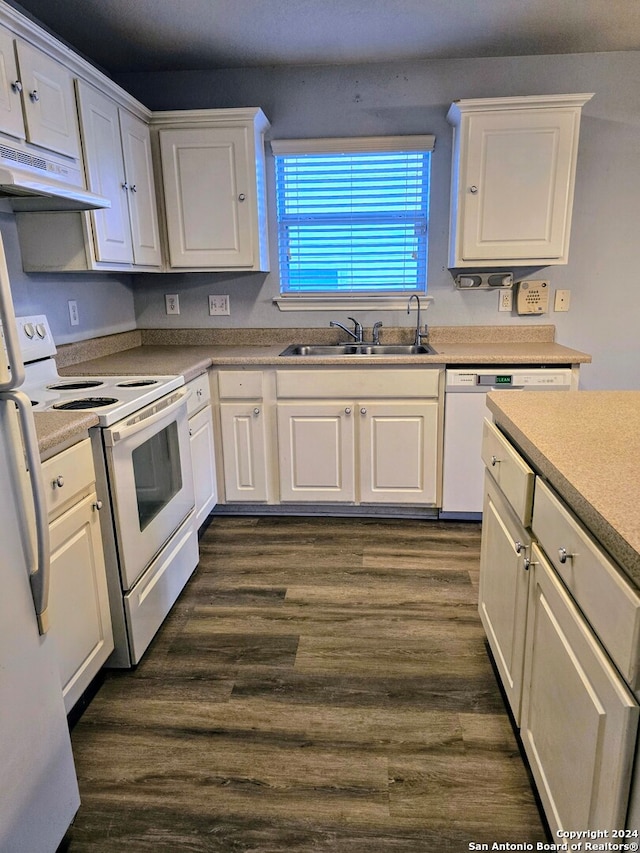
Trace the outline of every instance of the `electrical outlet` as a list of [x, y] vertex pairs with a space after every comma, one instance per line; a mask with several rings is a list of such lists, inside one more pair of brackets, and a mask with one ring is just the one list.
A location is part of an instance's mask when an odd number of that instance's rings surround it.
[[165, 307], [167, 315], [176, 315], [180, 314], [179, 299], [178, 294], [165, 294]]
[[209, 301], [209, 316], [220, 315], [230, 315], [230, 300], [228, 295], [209, 295], [208, 299]]
[[506, 289], [499, 292], [499, 306], [498, 310], [502, 312], [512, 311], [513, 299], [513, 293], [511, 289]]
[[78, 310], [77, 301], [73, 300], [68, 300], [68, 307], [70, 322], [71, 326], [79, 326], [79, 314]]
[[569, 310], [570, 304], [570, 290], [555, 290], [554, 311], [557, 312], [565, 312]]

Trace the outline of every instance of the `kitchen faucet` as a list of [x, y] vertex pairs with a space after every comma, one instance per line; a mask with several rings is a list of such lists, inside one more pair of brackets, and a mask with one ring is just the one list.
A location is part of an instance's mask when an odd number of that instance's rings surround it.
[[[414, 293], [409, 298], [407, 306], [407, 314], [410, 314], [411, 306], [411, 302], [415, 297], [417, 304], [417, 319], [414, 343], [415, 346], [420, 346], [423, 333], [421, 331], [421, 305], [419, 295]], [[426, 325], [424, 334], [426, 335]]]
[[329, 324], [332, 327], [339, 327], [354, 339], [358, 343], [363, 343], [363, 327], [354, 317], [348, 317], [354, 324], [354, 330], [352, 331], [347, 328], [342, 324], [336, 321], [330, 321]]

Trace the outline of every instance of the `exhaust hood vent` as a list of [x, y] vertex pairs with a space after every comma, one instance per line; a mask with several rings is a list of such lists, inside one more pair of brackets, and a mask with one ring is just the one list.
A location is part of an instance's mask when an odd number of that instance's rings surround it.
[[79, 168], [0, 143], [0, 196], [10, 198], [14, 211], [24, 212], [33, 211], [62, 211], [110, 208], [110, 200], [85, 190], [82, 185], [82, 174]]

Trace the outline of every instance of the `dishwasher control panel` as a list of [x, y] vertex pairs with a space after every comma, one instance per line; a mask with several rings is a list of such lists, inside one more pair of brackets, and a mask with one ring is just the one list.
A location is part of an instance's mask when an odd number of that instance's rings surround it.
[[476, 370], [452, 369], [446, 370], [446, 390], [451, 391], [463, 391], [467, 390], [484, 391], [503, 388], [559, 388], [569, 388], [571, 384], [571, 374], [570, 369], [564, 368], [552, 369], [538, 368], [526, 369], [509, 369], [498, 372], [494, 370]]

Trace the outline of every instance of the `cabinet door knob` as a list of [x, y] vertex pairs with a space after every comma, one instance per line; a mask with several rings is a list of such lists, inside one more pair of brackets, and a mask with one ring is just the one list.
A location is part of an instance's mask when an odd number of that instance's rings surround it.
[[474, 185], [472, 185], [469, 189], [471, 194], [477, 194], [478, 192], [478, 187]]
[[58, 475], [52, 482], [52, 486], [54, 489], [57, 488], [62, 488], [64, 485], [64, 479], [62, 475]]
[[514, 546], [515, 548], [516, 554], [520, 554], [524, 548], [523, 544], [519, 541], [516, 541]]
[[502, 460], [500, 460], [494, 455], [492, 455], [491, 459], [491, 463], [492, 467], [494, 467]]
[[103, 506], [103, 502], [99, 499], [92, 504], [92, 509], [95, 511], [99, 511], [101, 510]]
[[129, 184], [128, 186], [127, 182], [123, 182], [121, 186], [124, 191], [125, 189], [125, 191], [129, 189]]
[[565, 564], [569, 558], [570, 559], [573, 560], [574, 557], [577, 556], [576, 554], [568, 553], [565, 547], [561, 547], [558, 549], [559, 561], [561, 564]]
[[246, 198], [246, 196], [244, 193], [240, 193], [238, 197], [238, 199], [240, 202], [244, 202]]
[[21, 93], [23, 89], [23, 87], [21, 81], [17, 80], [11, 83], [11, 89], [16, 93]]
[[351, 409], [350, 407], [346, 407], [345, 410], [344, 409], [346, 415], [350, 415], [352, 410]]
[[135, 184], [134, 184], [129, 187], [129, 188], [131, 192], [135, 193], [137, 192], [137, 188]]
[[360, 409], [360, 413], [363, 415], [366, 415], [367, 411], [365, 407], [363, 407]]
[[38, 91], [35, 89], [29, 93], [29, 97], [32, 102], [37, 102], [41, 99], [40, 98]]
[[256, 416], [260, 414], [260, 408], [256, 407], [255, 407], [253, 411], [254, 415], [256, 415]]

